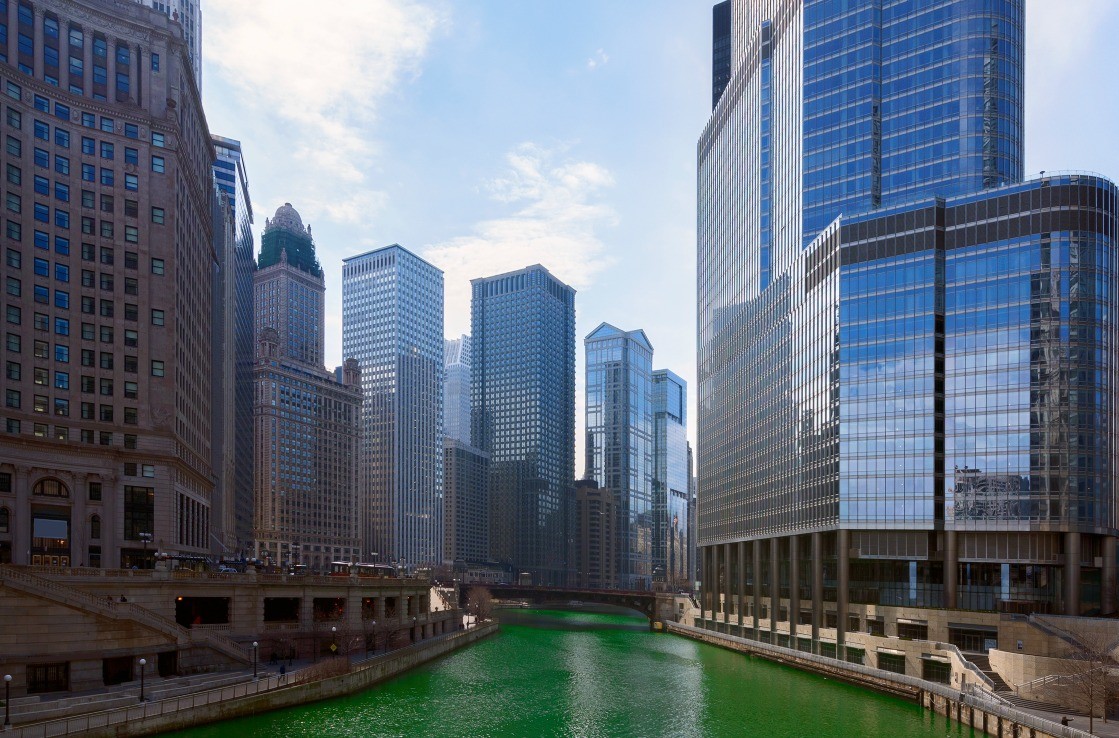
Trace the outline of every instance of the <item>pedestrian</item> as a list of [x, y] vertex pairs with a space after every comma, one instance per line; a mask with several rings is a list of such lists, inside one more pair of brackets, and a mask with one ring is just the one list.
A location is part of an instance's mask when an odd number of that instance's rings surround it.
[[280, 682], [282, 683], [286, 681], [286, 666], [281, 663], [279, 672], [280, 676]]

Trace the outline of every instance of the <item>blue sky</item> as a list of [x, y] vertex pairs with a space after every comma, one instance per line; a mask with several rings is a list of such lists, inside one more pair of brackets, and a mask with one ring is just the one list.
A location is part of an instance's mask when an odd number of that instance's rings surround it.
[[[654, 365], [672, 369], [689, 381], [692, 399], [689, 422], [694, 443], [695, 311], [695, 143], [710, 111], [710, 2], [689, 0], [522, 2], [413, 2], [401, 0], [269, 1], [266, 6], [241, 0], [205, 0], [203, 95], [211, 131], [243, 141], [258, 234], [278, 206], [290, 201], [312, 227], [327, 282], [327, 356], [331, 366], [341, 362], [341, 258], [395, 242], [425, 257], [446, 271], [446, 336], [469, 332], [469, 279], [540, 263], [577, 289], [578, 427], [582, 429], [582, 338], [602, 321], [646, 331], [655, 348]], [[1119, 3], [1111, 0], [1027, 0], [1026, 170], [1084, 169], [1119, 178], [1114, 130], [1118, 112]]]

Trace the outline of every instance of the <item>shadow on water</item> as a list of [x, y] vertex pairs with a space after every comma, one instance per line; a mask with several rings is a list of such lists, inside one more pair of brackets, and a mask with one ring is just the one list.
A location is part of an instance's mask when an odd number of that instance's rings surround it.
[[554, 630], [577, 631], [612, 630], [645, 632], [649, 630], [648, 619], [643, 615], [627, 608], [590, 603], [579, 605], [554, 605], [536, 608], [496, 608], [493, 615], [503, 624], [513, 625]]

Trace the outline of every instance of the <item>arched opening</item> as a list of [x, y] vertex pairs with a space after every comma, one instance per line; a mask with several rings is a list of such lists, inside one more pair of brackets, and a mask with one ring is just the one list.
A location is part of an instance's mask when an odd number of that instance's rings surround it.
[[93, 540], [99, 540], [101, 537], [101, 518], [97, 515], [93, 515], [90, 519], [90, 527], [89, 525], [90, 537]]

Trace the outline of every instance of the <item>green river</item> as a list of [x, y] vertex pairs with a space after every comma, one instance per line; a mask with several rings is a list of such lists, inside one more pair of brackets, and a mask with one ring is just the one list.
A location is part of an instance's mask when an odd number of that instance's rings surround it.
[[617, 614], [542, 610], [498, 611], [503, 624], [500, 634], [357, 695], [203, 727], [175, 734], [184, 738], [293, 738], [307, 736], [429, 736], [447, 737], [545, 736], [584, 737], [627, 736], [776, 736], [825, 738], [835, 736], [884, 736], [890, 738], [972, 737], [972, 731], [904, 701], [675, 636], [648, 632], [646, 619]]

